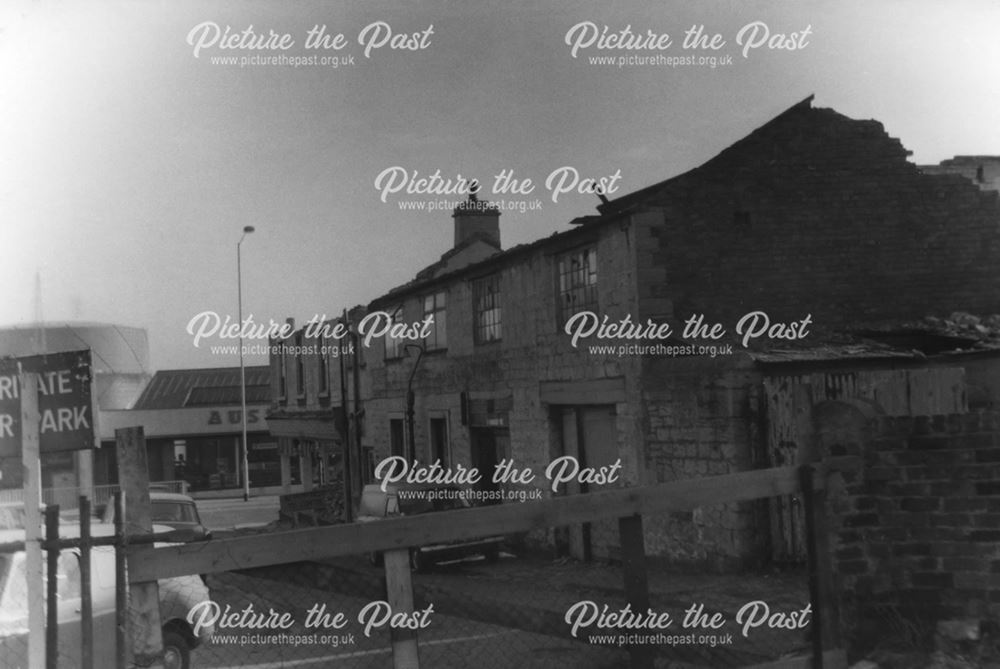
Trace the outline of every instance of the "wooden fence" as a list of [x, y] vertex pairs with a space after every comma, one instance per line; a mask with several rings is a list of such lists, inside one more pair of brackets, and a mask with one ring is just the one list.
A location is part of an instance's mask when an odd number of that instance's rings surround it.
[[[846, 655], [840, 645], [837, 605], [832, 587], [831, 559], [824, 513], [826, 481], [830, 470], [856, 466], [853, 460], [839, 459], [816, 465], [777, 468], [666, 483], [647, 487], [618, 489], [531, 502], [457, 510], [404, 518], [390, 518], [375, 524], [346, 524], [215, 540], [211, 542], [161, 547], [133, 546], [128, 549], [129, 582], [144, 588], [158, 579], [187, 574], [206, 574], [322, 559], [377, 551], [384, 552], [388, 599], [393, 611], [414, 611], [409, 556], [410, 547], [571, 525], [603, 519], [617, 519], [621, 540], [625, 597], [636, 611], [650, 607], [642, 524], [642, 516], [799, 493], [805, 502], [809, 555], [813, 650], [812, 658], [798, 658], [762, 665], [756, 669], [794, 669], [810, 667], [846, 667]], [[418, 668], [417, 640], [413, 632], [393, 636], [394, 667]], [[645, 645], [629, 648], [632, 667], [652, 668], [654, 649]]]

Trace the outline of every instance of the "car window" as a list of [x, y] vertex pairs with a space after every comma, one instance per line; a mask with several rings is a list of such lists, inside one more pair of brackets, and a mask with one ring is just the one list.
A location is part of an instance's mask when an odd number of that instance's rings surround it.
[[166, 501], [153, 501], [151, 507], [151, 517], [154, 522], [198, 522], [196, 507], [192, 504], [184, 502]]
[[416, 515], [429, 512], [433, 510], [433, 505], [425, 498], [412, 498], [399, 500], [399, 510], [405, 515]]

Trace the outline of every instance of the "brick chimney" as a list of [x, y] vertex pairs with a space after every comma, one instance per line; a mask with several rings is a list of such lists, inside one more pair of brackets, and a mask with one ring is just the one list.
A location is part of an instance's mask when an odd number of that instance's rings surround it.
[[454, 247], [457, 247], [473, 236], [477, 236], [501, 249], [500, 237], [499, 220], [501, 212], [497, 206], [487, 201], [479, 201], [475, 194], [470, 193], [468, 200], [456, 207], [453, 212], [454, 226]]

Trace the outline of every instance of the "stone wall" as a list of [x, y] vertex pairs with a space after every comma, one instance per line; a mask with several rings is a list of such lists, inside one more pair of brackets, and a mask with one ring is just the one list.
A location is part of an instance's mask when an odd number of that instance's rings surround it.
[[[746, 356], [727, 356], [714, 359], [702, 357], [667, 358], [646, 360], [643, 379], [643, 399], [648, 419], [645, 441], [646, 464], [653, 483], [728, 474], [768, 465], [753, 455], [762, 451], [753, 393], [761, 378]], [[763, 513], [767, 502], [707, 506], [692, 511], [644, 518], [649, 554], [668, 557], [675, 564], [698, 564], [722, 569], [748, 566], [760, 561], [767, 553], [768, 527]]]

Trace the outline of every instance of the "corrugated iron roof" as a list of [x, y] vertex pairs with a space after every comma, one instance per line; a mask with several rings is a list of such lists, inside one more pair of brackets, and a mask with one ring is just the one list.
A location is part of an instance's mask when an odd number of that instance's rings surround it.
[[[157, 409], [173, 409], [197, 406], [240, 405], [240, 372], [239, 367], [197, 369], [163, 370], [156, 373], [145, 389], [133, 408], [138, 410]], [[265, 404], [270, 402], [270, 367], [265, 366], [249, 366], [245, 368], [247, 402], [251, 404]]]

